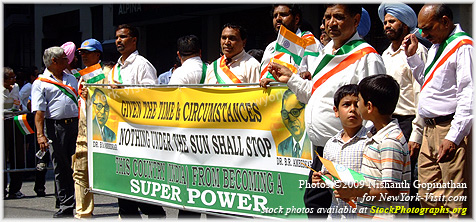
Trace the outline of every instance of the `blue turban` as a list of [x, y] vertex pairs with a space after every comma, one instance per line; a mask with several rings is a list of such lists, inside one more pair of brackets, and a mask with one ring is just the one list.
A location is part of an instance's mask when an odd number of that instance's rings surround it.
[[378, 9], [378, 14], [381, 21], [384, 22], [385, 14], [389, 14], [396, 18], [408, 26], [410, 31], [417, 27], [417, 17], [415, 13], [412, 8], [405, 4], [401, 3], [395, 3], [389, 4], [381, 3]]
[[362, 7], [362, 12], [360, 22], [357, 28], [358, 33], [363, 37], [367, 35], [369, 31], [371, 26], [371, 22], [370, 17], [367, 11], [363, 8]]

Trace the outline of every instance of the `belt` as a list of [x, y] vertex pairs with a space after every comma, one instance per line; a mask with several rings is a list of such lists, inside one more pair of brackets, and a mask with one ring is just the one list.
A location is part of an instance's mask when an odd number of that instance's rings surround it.
[[72, 117], [74, 118], [67, 118], [58, 120], [52, 119], [45, 119], [48, 121], [52, 122], [56, 124], [65, 124], [67, 125], [72, 123], [79, 120], [78, 119], [77, 117]]
[[454, 113], [449, 115], [443, 116], [441, 116], [433, 118], [424, 118], [424, 121], [427, 126], [434, 126], [444, 122], [452, 120], [454, 116]]
[[414, 118], [417, 116], [413, 115], [400, 115], [394, 114], [393, 113], [392, 118], [395, 118], [399, 120], [400, 123], [402, 119], [403, 120]]

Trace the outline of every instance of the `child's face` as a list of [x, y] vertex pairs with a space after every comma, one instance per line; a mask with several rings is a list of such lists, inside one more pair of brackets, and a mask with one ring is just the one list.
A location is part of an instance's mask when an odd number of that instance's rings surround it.
[[368, 120], [367, 113], [368, 115], [368, 110], [366, 105], [364, 104], [364, 100], [361, 96], [359, 92], [358, 99], [358, 110], [360, 114], [362, 119]]
[[339, 103], [338, 108], [334, 108], [336, 118], [337, 117], [339, 117], [344, 128], [353, 128], [360, 127], [362, 124], [362, 119], [360, 114], [358, 110], [358, 97], [353, 95], [347, 95], [341, 99]]

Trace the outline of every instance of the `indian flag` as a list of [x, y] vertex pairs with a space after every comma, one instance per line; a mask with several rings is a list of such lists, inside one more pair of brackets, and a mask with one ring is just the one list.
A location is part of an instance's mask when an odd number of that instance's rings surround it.
[[296, 67], [291, 64], [284, 62], [278, 59], [272, 58], [271, 58], [270, 62], [273, 62], [284, 66], [291, 70], [294, 73], [298, 73], [298, 71]]
[[313, 34], [309, 32], [307, 32], [300, 38], [302, 38], [304, 43], [303, 46], [305, 50], [303, 57], [310, 55], [315, 57], [319, 56], [318, 47], [316, 40]]
[[276, 51], [283, 52], [287, 54], [291, 55], [294, 61], [297, 65], [301, 65], [300, 64], [304, 55], [305, 50], [304, 49], [304, 40], [292, 32], [290, 31], [282, 25], [279, 32], [276, 44]]
[[91, 66], [79, 71], [80, 74], [86, 83], [94, 83], [99, 81], [105, 78], [105, 76], [102, 71], [101, 65], [99, 63], [92, 66]]
[[327, 159], [323, 158], [319, 155], [318, 156], [322, 163], [332, 176], [341, 181], [347, 184], [356, 182], [363, 181], [365, 180], [362, 174], [356, 172], [340, 164], [336, 164]]
[[32, 128], [28, 122], [27, 119], [27, 114], [22, 114], [24, 115], [14, 116], [14, 121], [19, 129], [22, 133], [24, 135], [28, 135], [34, 133], [34, 132]]
[[73, 75], [77, 78], [80, 78], [81, 76], [81, 75], [76, 69], [72, 69], [71, 71]]

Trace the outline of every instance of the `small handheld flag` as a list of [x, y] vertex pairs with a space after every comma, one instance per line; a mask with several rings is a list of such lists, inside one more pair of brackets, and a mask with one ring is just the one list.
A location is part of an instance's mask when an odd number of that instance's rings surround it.
[[303, 39], [292, 32], [285, 27], [281, 25], [276, 44], [276, 51], [283, 52], [289, 54], [297, 65], [300, 65], [305, 52], [304, 47], [305, 43]]
[[[334, 191], [335, 191], [335, 183], [326, 176], [324, 175], [323, 174], [320, 178], [324, 181], [326, 185]], [[347, 202], [351, 207], [356, 208], [356, 204], [353, 201], [349, 201]], [[301, 164], [302, 164], [313, 171], [317, 173], [317, 171], [303, 163], [302, 161]]]
[[329, 160], [322, 158], [316, 151], [316, 153], [323, 164], [332, 176], [347, 184], [351, 183], [352, 184], [356, 182], [364, 181], [365, 179], [362, 174], [356, 172], [351, 169], [348, 168], [343, 165], [339, 164], [335, 164]]
[[102, 71], [101, 65], [99, 63], [92, 66], [91, 66], [79, 71], [80, 74], [86, 83], [95, 83], [105, 78], [105, 76]]

